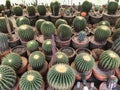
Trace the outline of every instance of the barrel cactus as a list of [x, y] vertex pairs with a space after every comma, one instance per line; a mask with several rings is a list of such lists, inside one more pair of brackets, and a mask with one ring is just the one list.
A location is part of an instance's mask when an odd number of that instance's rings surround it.
[[19, 5], [13, 7], [13, 13], [17, 16], [22, 16], [23, 14], [23, 8], [22, 10], [21, 6], [17, 6]]
[[31, 26], [27, 25], [21, 25], [18, 29], [17, 31], [19, 36], [21, 40], [25, 41], [29, 41], [34, 39], [34, 32]]
[[84, 1], [82, 5], [82, 11], [86, 12], [87, 13], [91, 10], [92, 6], [92, 3], [88, 1]]
[[94, 64], [94, 59], [90, 54], [86, 53], [82, 53], [78, 54], [75, 58], [75, 62], [74, 60], [75, 64], [75, 67], [78, 72], [83, 73], [87, 71], [89, 71], [93, 68]]
[[110, 50], [107, 50], [105, 51], [101, 54], [99, 59], [101, 60], [98, 62], [98, 64], [99, 68], [103, 70], [107, 70], [106, 71], [112, 70], [119, 67], [120, 63], [120, 57], [114, 52]]
[[63, 24], [67, 24], [67, 21], [63, 19], [60, 19], [56, 20], [55, 25], [57, 29], [59, 25]]
[[15, 53], [11, 53], [9, 54], [2, 59], [2, 65], [6, 65], [11, 67], [16, 71], [17, 71], [21, 68], [22, 64], [22, 60], [21, 56]]
[[117, 30], [113, 33], [112, 38], [113, 41], [117, 40], [120, 36], [120, 28], [117, 28], [119, 29], [115, 29]]
[[98, 26], [105, 25], [109, 27], [110, 27], [110, 22], [106, 21], [100, 21], [98, 24]]
[[107, 38], [111, 35], [111, 31], [109, 27], [104, 25], [99, 26], [97, 27], [95, 32], [94, 35], [95, 41], [99, 42], [103, 42], [107, 40]]
[[0, 7], [0, 14], [5, 8], [3, 4], [1, 4]]
[[73, 26], [76, 32], [78, 32], [85, 29], [86, 27], [87, 22], [85, 18], [81, 16], [76, 16], [73, 21]]
[[48, 72], [47, 76], [47, 80], [49, 85], [52, 89], [53, 90], [53, 89], [58, 90], [71, 90], [74, 84], [75, 80], [75, 74], [72, 68], [69, 66], [65, 64], [57, 64], [53, 66], [52, 66]]
[[15, 86], [17, 78], [15, 71], [10, 67], [5, 65], [0, 65], [0, 90], [13, 90], [11, 89]]
[[35, 51], [34, 53], [33, 51], [29, 57], [29, 63], [31, 67], [35, 70], [40, 70], [43, 66], [45, 62], [45, 57], [43, 53], [39, 51]]
[[31, 5], [32, 6], [28, 6], [27, 8], [27, 11], [29, 16], [35, 16], [36, 10], [35, 12], [35, 7]]
[[87, 37], [86, 33], [84, 31], [80, 31], [78, 35], [78, 41], [84, 41]]
[[10, 0], [6, 0], [5, 7], [6, 5], [7, 9], [10, 9], [11, 5], [11, 4]]
[[[0, 17], [0, 32], [7, 33], [8, 33], [7, 25], [6, 24], [5, 17]], [[9, 18], [9, 22], [11, 30], [12, 32], [13, 30], [13, 24], [11, 20]]]
[[61, 24], [58, 28], [57, 34], [58, 32], [58, 38], [59, 36], [60, 40], [65, 41], [70, 39], [72, 35], [72, 29], [69, 25], [65, 24]]
[[38, 13], [41, 15], [46, 15], [46, 7], [43, 5], [38, 5], [37, 8]]
[[22, 76], [20, 80], [20, 89], [23, 90], [40, 90], [42, 87], [43, 83], [43, 79], [40, 73], [36, 71], [32, 70], [25, 72]]
[[120, 28], [120, 18], [118, 18], [115, 24], [115, 28], [118, 29], [116, 28]]
[[44, 50], [45, 54], [52, 54], [52, 40], [51, 39], [47, 39], [43, 41], [45, 42], [42, 43], [42, 49]]
[[28, 42], [27, 43], [27, 49], [31, 52], [38, 50], [39, 46], [39, 43], [37, 41], [33, 40], [32, 40]]
[[30, 25], [30, 20], [26, 17], [22, 16], [18, 18], [17, 17], [16, 24], [18, 27], [25, 24]]

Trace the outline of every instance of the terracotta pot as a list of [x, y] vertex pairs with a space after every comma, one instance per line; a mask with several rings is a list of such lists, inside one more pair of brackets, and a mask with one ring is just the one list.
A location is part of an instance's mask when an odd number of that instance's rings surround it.
[[35, 26], [36, 21], [38, 20], [38, 16], [37, 15], [35, 16], [26, 16], [30, 21], [30, 25], [33, 26]]
[[116, 75], [120, 80], [120, 67], [116, 69], [115, 70]]
[[50, 15], [50, 17], [51, 23], [52, 21], [55, 25], [56, 20], [61, 18], [60, 14], [59, 16]]
[[76, 54], [78, 54], [84, 52], [89, 54], [92, 55], [91, 51], [89, 49], [85, 48], [80, 48], [76, 49]]
[[74, 15], [72, 16], [68, 16], [64, 15], [63, 18], [64, 19], [66, 20], [69, 25], [71, 25], [75, 17]]
[[47, 21], [51, 20], [50, 19], [49, 15], [44, 15], [42, 16], [41, 14], [39, 17], [38, 15], [38, 19], [43, 19]]
[[20, 39], [21, 44], [26, 47], [27, 43], [27, 41], [24, 41]]

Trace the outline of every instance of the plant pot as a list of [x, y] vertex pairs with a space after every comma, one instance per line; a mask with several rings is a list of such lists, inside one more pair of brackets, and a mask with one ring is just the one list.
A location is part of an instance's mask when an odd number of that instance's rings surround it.
[[19, 90], [19, 77], [16, 81], [16, 82], [15, 86], [10, 90]]
[[68, 16], [64, 15], [63, 18], [64, 19], [67, 21], [68, 25], [72, 25], [73, 21], [75, 17], [74, 15], [72, 16]]
[[50, 17], [51, 23], [52, 21], [55, 25], [56, 20], [61, 18], [60, 14], [59, 16], [50, 15]]
[[43, 19], [47, 21], [51, 20], [50, 19], [49, 15], [42, 15], [38, 16], [38, 19]]
[[69, 65], [70, 64], [73, 62], [76, 55], [75, 50], [71, 47], [64, 47], [60, 48], [60, 51], [65, 53], [68, 57], [69, 61]]
[[89, 45], [89, 39], [87, 38], [83, 41], [79, 41], [78, 39], [79, 35], [75, 35], [73, 36], [72, 37], [72, 44], [75, 49], [80, 48], [80, 47], [83, 48], [87, 48]]
[[120, 67], [116, 69], [115, 70], [116, 75], [120, 80]]
[[91, 51], [89, 49], [85, 48], [80, 48], [76, 49], [76, 55], [77, 55], [84, 52], [84, 53], [88, 53], [88, 54], [92, 55]]
[[38, 20], [38, 16], [26, 16], [30, 21], [30, 25], [33, 26], [35, 26], [36, 21]]

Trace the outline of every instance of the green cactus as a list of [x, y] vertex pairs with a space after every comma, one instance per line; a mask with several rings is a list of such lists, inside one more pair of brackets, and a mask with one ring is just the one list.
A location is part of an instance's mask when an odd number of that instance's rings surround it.
[[82, 53], [78, 54], [75, 58], [75, 66], [77, 71], [81, 73], [83, 73], [87, 71], [89, 71], [93, 68], [94, 64], [94, 59], [90, 54], [86, 53]]
[[5, 65], [0, 65], [0, 90], [13, 90], [11, 89], [15, 86], [17, 78], [15, 71], [10, 67]]
[[19, 36], [21, 40], [25, 41], [29, 41], [34, 39], [34, 32], [31, 26], [27, 25], [21, 25], [20, 28], [19, 26], [17, 31]]
[[107, 8], [108, 12], [108, 14], [115, 14], [118, 8], [118, 3], [115, 1], [110, 1], [108, 4]]
[[43, 53], [39, 51], [35, 51], [34, 53], [33, 51], [29, 57], [29, 63], [31, 67], [35, 70], [40, 70], [43, 66], [45, 62], [45, 57]]
[[106, 21], [100, 21], [98, 24], [98, 26], [105, 25], [109, 27], [110, 27], [110, 22]]
[[107, 40], [107, 38], [111, 35], [111, 31], [109, 27], [104, 25], [99, 26], [97, 27], [95, 32], [94, 35], [95, 41], [99, 42], [103, 42]]
[[36, 40], [32, 40], [28, 42], [27, 43], [27, 49], [31, 52], [38, 50], [39, 46], [39, 44]]
[[5, 4], [8, 10], [9, 8], [10, 10], [11, 4], [10, 0], [6, 0], [6, 4]]
[[92, 6], [92, 3], [88, 1], [84, 1], [82, 5], [82, 11], [86, 12], [87, 13], [91, 10]]
[[75, 78], [75, 73], [71, 67], [65, 64], [57, 64], [53, 66], [52, 66], [48, 72], [47, 76], [47, 80], [49, 85], [52, 89], [53, 90], [53, 89], [58, 90], [72, 90], [73, 84], [74, 86]]
[[27, 17], [21, 16], [22, 17], [18, 17], [16, 21], [16, 24], [18, 27], [25, 24], [30, 25], [30, 21]]
[[42, 19], [40, 19], [36, 21], [35, 26], [38, 32], [41, 34], [41, 27], [42, 23], [46, 20]]
[[25, 72], [22, 76], [20, 80], [20, 89], [23, 90], [40, 90], [42, 87], [43, 83], [43, 79], [40, 73], [36, 71], [32, 70]]
[[80, 31], [78, 35], [78, 41], [84, 41], [87, 37], [86, 33], [84, 31]]
[[44, 49], [45, 54], [50, 54], [51, 56], [52, 52], [52, 40], [51, 39], [47, 39], [43, 41], [42, 46], [43, 51]]
[[120, 18], [118, 18], [115, 24], [115, 28], [118, 29], [116, 28], [120, 28]]
[[65, 41], [70, 39], [72, 35], [72, 29], [69, 25], [65, 24], [61, 24], [60, 26], [59, 24], [58, 31], [58, 37], [61, 39], [59, 40]]
[[52, 34], [55, 34], [55, 27], [53, 23], [49, 21], [44, 21], [41, 26], [41, 33], [46, 36], [51, 37]]
[[62, 19], [58, 19], [57, 21], [56, 19], [55, 25], [57, 29], [59, 25], [64, 24], [68, 24], [66, 20]]
[[0, 53], [1, 53], [8, 50], [9, 48], [8, 39], [7, 35], [6, 35], [2, 33], [0, 33]]
[[21, 56], [15, 53], [11, 53], [9, 54], [2, 59], [2, 65], [7, 65], [11, 67], [16, 71], [17, 71], [21, 68], [22, 64], [22, 60]]
[[119, 29], [115, 29], [117, 30], [113, 33], [112, 38], [113, 41], [117, 40], [120, 36], [120, 28], [117, 28]]
[[86, 28], [87, 22], [85, 18], [81, 16], [76, 16], [73, 21], [73, 26], [75, 31], [78, 32], [85, 29]]
[[38, 13], [41, 15], [46, 15], [46, 7], [43, 5], [38, 5], [37, 8]]
[[22, 16], [23, 14], [23, 8], [22, 10], [21, 6], [14, 6], [13, 9], [13, 13], [17, 16]]
[[105, 51], [101, 54], [99, 59], [101, 60], [98, 62], [98, 64], [99, 68], [103, 70], [110, 71], [108, 70], [112, 70], [119, 67], [120, 63], [120, 58], [114, 51], [110, 50], [107, 50]]
[[29, 16], [35, 16], [36, 10], [35, 12], [35, 7], [31, 5], [32, 6], [28, 6], [27, 8], [27, 11]]
[[[7, 33], [8, 33], [7, 27], [5, 19], [5, 17], [0, 17], [0, 32]], [[9, 22], [11, 30], [12, 32], [13, 30], [13, 24], [11, 20], [9, 18]]]
[[0, 14], [5, 8], [3, 4], [1, 4], [0, 7]]

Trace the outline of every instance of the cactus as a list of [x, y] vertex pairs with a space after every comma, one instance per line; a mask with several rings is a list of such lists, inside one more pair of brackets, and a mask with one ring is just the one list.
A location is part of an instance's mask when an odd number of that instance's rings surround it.
[[86, 12], [87, 13], [91, 10], [92, 6], [92, 3], [88, 1], [84, 1], [82, 5], [82, 11]]
[[101, 13], [102, 15], [103, 9], [101, 6], [99, 9], [99, 13]]
[[30, 25], [30, 20], [27, 18], [23, 16], [22, 16], [18, 18], [17, 17], [16, 24], [18, 27], [25, 24]]
[[115, 29], [117, 30], [113, 33], [112, 38], [113, 41], [117, 40], [120, 36], [120, 28], [117, 28], [119, 29]]
[[32, 40], [28, 42], [27, 43], [27, 49], [31, 52], [38, 50], [39, 46], [39, 43], [37, 41], [33, 40]]
[[55, 27], [53, 23], [49, 21], [44, 21], [41, 26], [41, 33], [46, 36], [51, 37], [52, 34], [55, 34]]
[[61, 52], [57, 52], [55, 55], [57, 64], [61, 63], [68, 64], [69, 63], [68, 58], [68, 57], [65, 53]]
[[41, 15], [46, 15], [46, 7], [43, 5], [38, 5], [37, 8], [38, 13]]
[[42, 23], [46, 20], [42, 19], [40, 19], [36, 21], [35, 26], [38, 32], [41, 34], [41, 27]]
[[11, 5], [11, 4], [10, 0], [6, 0], [6, 5], [7, 9], [10, 9]]
[[[0, 17], [0, 32], [7, 33], [8, 33], [8, 31], [5, 19], [4, 17]], [[11, 20], [9, 18], [9, 22], [11, 30], [13, 31], [13, 24]]]
[[118, 18], [115, 24], [115, 29], [120, 28], [120, 18]]
[[23, 90], [40, 90], [42, 87], [43, 83], [43, 79], [40, 73], [36, 71], [32, 70], [25, 72], [22, 76], [20, 80], [20, 89]]
[[57, 29], [59, 25], [64, 24], [68, 24], [66, 20], [62, 19], [58, 19], [57, 21], [56, 19], [55, 25]]
[[35, 16], [36, 10], [35, 12], [35, 7], [31, 5], [32, 6], [28, 6], [27, 8], [27, 11], [29, 16]]
[[103, 70], [110, 71], [108, 70], [112, 70], [119, 67], [120, 63], [120, 58], [115, 52], [110, 50], [107, 50], [105, 51], [101, 54], [99, 59], [101, 60], [98, 62], [98, 64], [99, 68]]
[[53, 90], [53, 89], [58, 90], [72, 90], [73, 84], [74, 86], [75, 78], [75, 73], [71, 67], [65, 64], [57, 64], [53, 66], [52, 66], [48, 72], [47, 76], [47, 80], [49, 85], [52, 89]]
[[85, 29], [86, 27], [87, 22], [85, 18], [81, 16], [76, 16], [73, 21], [73, 26], [76, 32], [78, 32]]
[[107, 40], [107, 38], [111, 35], [111, 31], [109, 27], [104, 25], [99, 26], [97, 27], [94, 35], [95, 41], [99, 42], [103, 42]]
[[59, 36], [60, 40], [65, 41], [70, 39], [72, 35], [72, 29], [69, 25], [65, 24], [61, 24], [58, 28], [58, 38]]
[[82, 6], [81, 5], [79, 1], [78, 10], [79, 11], [81, 11]]
[[52, 54], [52, 40], [51, 39], [47, 39], [43, 41], [42, 46], [43, 51], [44, 49], [45, 54]]
[[1, 4], [0, 7], [0, 14], [5, 8], [3, 4]]
[[80, 31], [78, 35], [78, 41], [84, 41], [87, 37], [86, 33], [84, 31]]
[[22, 10], [21, 6], [14, 6], [13, 9], [13, 13], [17, 16], [22, 16], [23, 14], [23, 8]]
[[105, 25], [109, 27], [110, 27], [110, 23], [107, 21], [100, 21], [98, 24], [98, 26]]
[[0, 53], [1, 53], [8, 50], [8, 48], [9, 50], [8, 39], [7, 35], [6, 35], [2, 33], [0, 33]]
[[108, 14], [115, 14], [118, 8], [118, 3], [115, 1], [110, 1], [108, 4], [107, 8], [108, 12]]
[[77, 71], [81, 73], [83, 73], [87, 71], [89, 71], [93, 68], [94, 64], [94, 59], [90, 54], [86, 53], [82, 53], [78, 54], [75, 58], [75, 66]]
[[4, 65], [0, 65], [0, 90], [13, 90], [11, 89], [15, 86], [17, 77], [15, 72], [11, 67]]
[[34, 53], [33, 51], [29, 57], [29, 62], [30, 66], [35, 70], [38, 70], [42, 68], [45, 62], [45, 57], [43, 53], [39, 51], [35, 51]]
[[11, 67], [16, 71], [17, 71], [21, 68], [22, 64], [22, 60], [21, 56], [15, 53], [11, 53], [9, 54], [2, 59], [2, 65], [6, 65]]
[[21, 40], [25, 41], [29, 41], [34, 39], [34, 32], [31, 26], [27, 25], [21, 25], [18, 29], [17, 31], [19, 36], [21, 39]]

